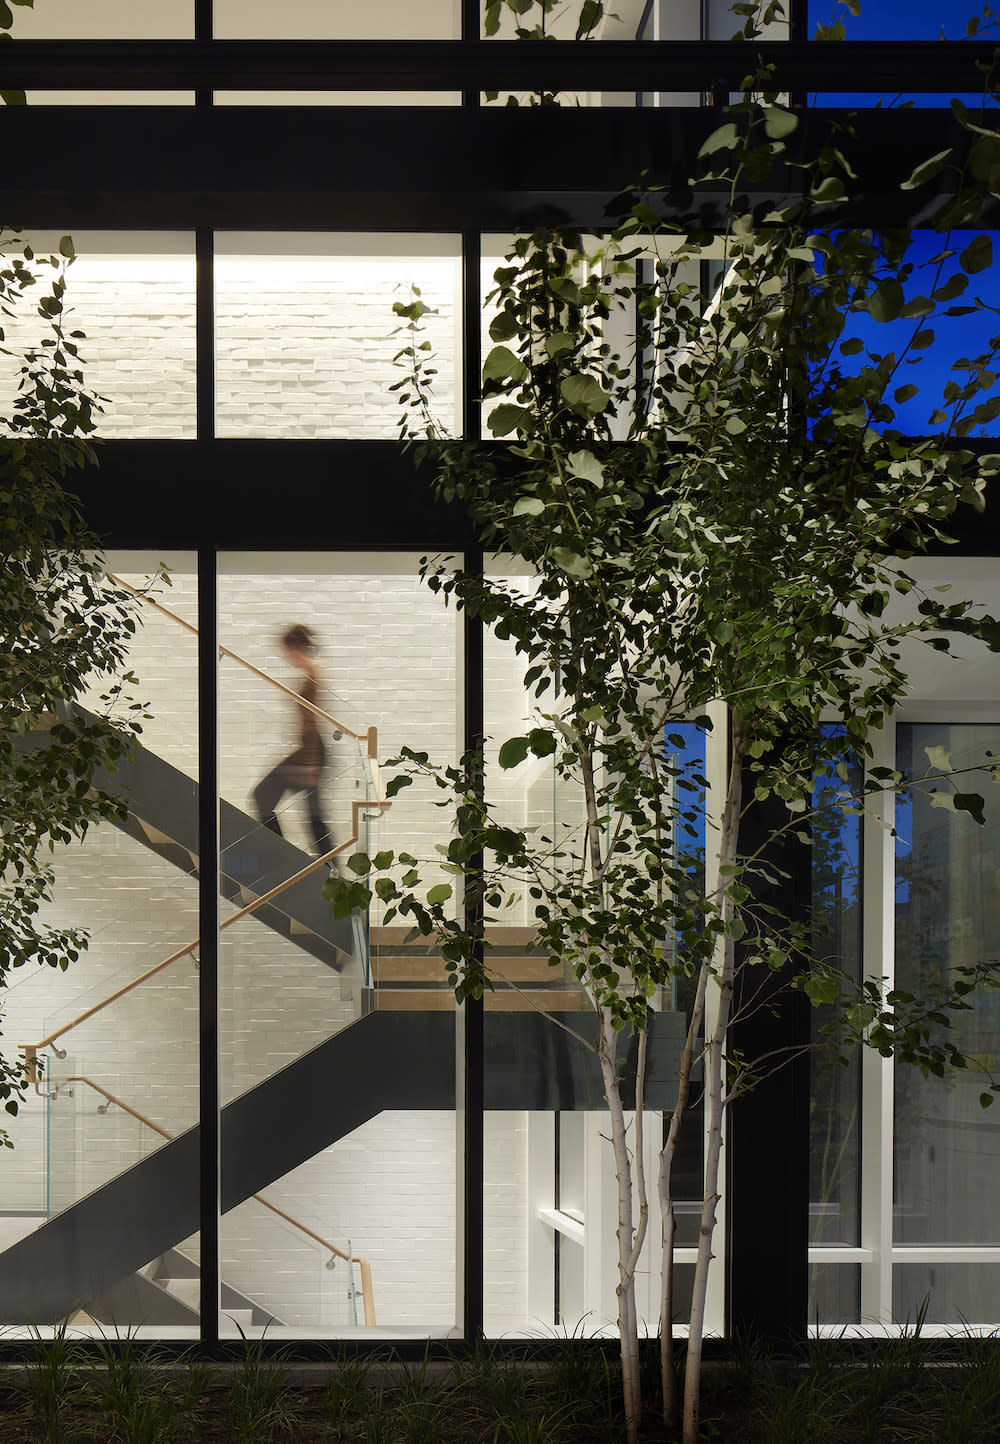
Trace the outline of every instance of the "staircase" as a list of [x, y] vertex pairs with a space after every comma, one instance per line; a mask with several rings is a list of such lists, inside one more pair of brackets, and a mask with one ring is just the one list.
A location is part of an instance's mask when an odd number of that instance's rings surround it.
[[[422, 942], [409, 943], [406, 928], [373, 929], [373, 957], [358, 1019], [229, 1103], [221, 1112], [221, 1204], [225, 1214], [382, 1112], [397, 1109], [453, 1110], [462, 1101], [456, 1095], [455, 1003], [441, 955]], [[200, 1288], [197, 1266], [178, 1246], [199, 1231], [200, 1130], [196, 1126], [177, 1136], [4, 1251], [0, 1271], [0, 1324], [45, 1324], [64, 1320], [190, 1325], [197, 1323]], [[498, 986], [485, 999], [485, 1105], [495, 1109], [601, 1108], [601, 1079], [586, 1046], [596, 1041], [596, 1021], [578, 984], [535, 949], [532, 928], [492, 929], [488, 964]], [[189, 875], [197, 873], [198, 784], [140, 745], [117, 773], [95, 780], [127, 799], [130, 814], [118, 825]], [[309, 856], [227, 803], [221, 805], [222, 889], [242, 906], [308, 865]], [[257, 918], [333, 969], [362, 953], [357, 918], [337, 922], [321, 893], [326, 870], [317, 870], [256, 911]], [[667, 1107], [683, 1037], [683, 1017], [659, 1014], [649, 1050], [647, 1107]], [[245, 1329], [281, 1322], [266, 1308], [222, 1283], [223, 1310]], [[536, 1010], [565, 1015], [570, 1033]], [[45, 745], [45, 734], [36, 734], [23, 745]]]
[[[198, 872], [198, 783], [157, 755], [137, 743], [115, 773], [98, 773], [94, 784], [120, 796], [128, 807], [128, 817], [116, 820], [119, 827], [193, 877]], [[303, 869], [312, 860], [309, 855], [228, 802], [220, 798], [220, 890], [229, 899], [241, 907]], [[336, 920], [321, 891], [328, 872], [320, 870], [283, 892], [278, 901], [255, 910], [256, 918], [329, 966], [339, 969], [356, 945], [350, 920]]]
[[[455, 1106], [454, 1020], [446, 1015], [409, 1016], [373, 1013], [343, 1030], [224, 1107], [221, 1114], [221, 1198], [225, 1214], [382, 1111], [404, 1106], [408, 1109], [449, 1109]], [[4, 1252], [0, 1269], [0, 1319], [5, 1323], [45, 1323], [60, 1320], [106, 1296], [122, 1282], [199, 1231], [200, 1128], [193, 1127], [68, 1208]], [[301, 1105], [318, 1097], [324, 1100], [322, 1107]]]
[[[486, 1011], [525, 1012], [541, 1009], [546, 1012], [586, 1012], [590, 1006], [584, 990], [576, 983], [565, 964], [551, 966], [548, 955], [535, 948], [536, 930], [530, 927], [495, 926], [487, 929], [486, 968], [495, 988], [483, 994]], [[373, 926], [370, 933], [372, 989], [366, 994], [366, 1007], [386, 1011], [455, 1011], [456, 998], [448, 983], [447, 967], [437, 946], [425, 939], [410, 940], [412, 928], [401, 926]]]

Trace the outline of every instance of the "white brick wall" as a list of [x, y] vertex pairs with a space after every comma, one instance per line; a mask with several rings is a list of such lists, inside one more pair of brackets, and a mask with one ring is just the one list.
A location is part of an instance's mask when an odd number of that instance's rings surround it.
[[[221, 436], [328, 437], [396, 439], [401, 409], [389, 388], [406, 374], [392, 362], [403, 343], [392, 303], [409, 300], [413, 284], [437, 314], [425, 317], [425, 335], [435, 348], [435, 416], [452, 433], [459, 428], [457, 373], [460, 264], [452, 238], [323, 235], [260, 237], [219, 236], [216, 264], [217, 434]], [[191, 233], [75, 233], [77, 256], [67, 274], [65, 329], [86, 332], [80, 346], [88, 388], [105, 399], [97, 436], [189, 439], [195, 435], [195, 260]], [[27, 297], [4, 329], [15, 348], [38, 344], [48, 330], [33, 312], [38, 299]], [[17, 388], [17, 369], [9, 357], [0, 357], [0, 414], [6, 414]], [[38, 255], [56, 251], [57, 233], [30, 236]]]
[[[153, 238], [123, 236], [116, 244], [117, 253], [108, 253], [109, 242], [99, 234], [80, 233], [75, 239], [80, 253], [69, 269], [65, 300], [64, 327], [67, 333], [78, 329], [87, 333], [80, 345], [87, 387], [105, 399], [97, 434], [104, 437], [189, 438], [195, 435], [195, 267], [192, 238], [178, 233], [156, 237], [157, 250], [145, 250]], [[20, 303], [18, 320], [4, 327], [16, 346], [36, 344], [48, 332], [34, 312], [30, 294]], [[0, 356], [0, 414], [7, 414], [17, 378], [9, 356]], [[58, 236], [31, 237], [39, 255], [55, 249]], [[41, 296], [46, 289], [40, 284], [35, 290]]]
[[445, 427], [454, 434], [458, 426], [456, 374], [459, 262], [456, 256], [370, 255], [362, 251], [356, 255], [321, 256], [296, 254], [251, 256], [219, 254], [216, 265], [217, 433], [221, 436], [346, 437], [357, 439], [394, 439], [399, 433], [399, 409], [390, 387], [405, 375], [391, 360], [404, 343], [391, 308], [396, 301], [410, 302], [409, 286], [419, 286], [424, 301], [440, 313], [425, 318], [425, 335], [432, 343], [439, 374], [435, 381], [436, 409]]

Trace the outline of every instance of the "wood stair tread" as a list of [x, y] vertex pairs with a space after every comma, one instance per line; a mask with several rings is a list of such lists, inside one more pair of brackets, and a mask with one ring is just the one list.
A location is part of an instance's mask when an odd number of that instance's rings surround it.
[[[488, 1011], [510, 1011], [577, 1012], [589, 1009], [589, 1002], [581, 989], [526, 989], [520, 992], [505, 988], [484, 994], [484, 1008]], [[372, 990], [372, 1006], [379, 1011], [452, 1011], [456, 1006], [454, 994], [447, 989], [391, 988], [379, 988]]]

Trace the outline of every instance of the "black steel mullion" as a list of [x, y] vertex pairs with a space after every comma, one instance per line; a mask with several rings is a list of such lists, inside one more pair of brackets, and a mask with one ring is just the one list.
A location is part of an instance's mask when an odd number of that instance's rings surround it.
[[[197, 42], [208, 42], [212, 40], [214, 20], [213, 14], [214, 0], [194, 0], [194, 37]], [[198, 87], [195, 92], [195, 105], [200, 108], [211, 107], [214, 102], [214, 91], [210, 88]]]
[[[484, 1021], [483, 1000], [468, 1000], [464, 1006], [465, 1049], [464, 1054], [464, 1228], [463, 1335], [468, 1343], [483, 1337], [484, 1289]], [[462, 317], [461, 400], [464, 437], [472, 443], [481, 439], [481, 237], [477, 229], [462, 234]], [[464, 701], [464, 751], [471, 756], [481, 752], [484, 734], [483, 624], [480, 617], [463, 612]], [[464, 552], [464, 569], [470, 573], [483, 574], [483, 552], [475, 545]], [[466, 904], [465, 927], [478, 931], [482, 925], [482, 905], [478, 902]], [[482, 858], [472, 858], [469, 869], [481, 868]]]
[[[793, 43], [808, 41], [808, 0], [790, 0], [789, 11], [789, 40]], [[789, 92], [789, 101], [793, 108], [804, 110], [808, 103], [808, 90], [799, 84]]]
[[479, 441], [481, 437], [481, 333], [483, 306], [482, 295], [482, 255], [481, 236], [476, 230], [462, 232], [462, 310], [461, 407], [463, 436], [470, 441]]
[[[481, 0], [461, 0], [461, 41], [477, 41], [481, 38], [480, 19], [482, 13]], [[478, 87], [469, 87], [462, 90], [462, 107], [478, 108], [480, 103], [480, 91]]]
[[[466, 1343], [474, 1343], [484, 1336], [484, 1010], [482, 998], [468, 1000], [464, 1005], [465, 1056], [464, 1061], [464, 1233], [463, 1335]], [[464, 612], [464, 748], [469, 756], [481, 755], [484, 732], [483, 624], [480, 617]], [[482, 932], [482, 900], [466, 902], [465, 925], [468, 930]], [[466, 551], [463, 566], [467, 574], [483, 574], [483, 552], [475, 547]], [[482, 866], [482, 856], [470, 858], [469, 869], [472, 873]], [[478, 950], [482, 961], [482, 942]]]
[[217, 671], [217, 627], [215, 547], [201, 547], [198, 552], [199, 816], [199, 912], [200, 960], [199, 983], [200, 1205], [200, 1309], [202, 1342], [215, 1345], [219, 1338], [220, 1287], [220, 1103], [218, 1025], [218, 860]]
[[[217, 727], [218, 720], [216, 552], [209, 525], [198, 543], [198, 570], [199, 908], [200, 962], [199, 984], [200, 1208], [200, 1311], [202, 1343], [213, 1346], [218, 1344], [220, 1308], [220, 1218], [221, 1214], [218, 965], [218, 863], [219, 841]], [[211, 230], [196, 231], [196, 388], [197, 444], [200, 451], [214, 439], [214, 239]]]

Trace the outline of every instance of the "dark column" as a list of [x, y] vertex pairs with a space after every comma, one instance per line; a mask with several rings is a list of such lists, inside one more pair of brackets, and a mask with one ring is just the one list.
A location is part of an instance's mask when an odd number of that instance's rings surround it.
[[[736, 1007], [745, 1006], [749, 1015], [732, 1027], [731, 1046], [751, 1062], [781, 1050], [782, 1065], [773, 1072], [777, 1059], [770, 1059], [761, 1067], [771, 1072], [752, 1092], [732, 1105], [727, 1118], [727, 1220], [728, 1248], [727, 1334], [746, 1332], [778, 1347], [802, 1342], [807, 1326], [809, 1163], [809, 1056], [793, 1053], [809, 1042], [810, 1006], [804, 994], [787, 988], [787, 970], [772, 974], [761, 964], [745, 975]], [[767, 850], [767, 858], [786, 875], [773, 887], [756, 880], [754, 894], [789, 917], [805, 917], [810, 901], [810, 852], [808, 846], [793, 839]], [[740, 852], [751, 855], [790, 816], [782, 804], [774, 799], [752, 805], [744, 823]], [[745, 778], [746, 795], [752, 796], [752, 782]]]

